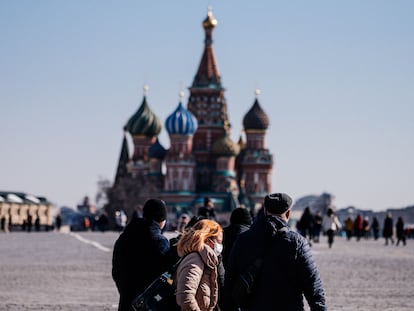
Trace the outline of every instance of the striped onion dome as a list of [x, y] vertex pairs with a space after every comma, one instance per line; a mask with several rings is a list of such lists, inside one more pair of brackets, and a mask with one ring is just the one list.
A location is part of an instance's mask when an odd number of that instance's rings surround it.
[[243, 121], [243, 125], [245, 130], [266, 130], [269, 126], [269, 119], [267, 115], [263, 110], [260, 105], [257, 98], [256, 99], [253, 105], [249, 111], [248, 111], [244, 117]]
[[151, 110], [148, 105], [145, 94], [141, 105], [137, 111], [128, 121], [124, 128], [124, 130], [129, 132], [132, 135], [145, 135], [149, 137], [156, 136], [160, 133], [162, 125], [159, 119]]
[[219, 156], [236, 156], [240, 151], [240, 146], [236, 143], [232, 141], [230, 137], [226, 134], [220, 138], [213, 143], [212, 148], [212, 153]]
[[178, 106], [174, 112], [166, 119], [165, 125], [166, 129], [170, 135], [193, 135], [197, 129], [198, 124], [197, 120], [193, 114], [183, 107], [181, 101]]
[[157, 138], [155, 143], [154, 144], [150, 146], [148, 153], [150, 158], [154, 158], [162, 160], [165, 156], [167, 152], [167, 151], [161, 144]]

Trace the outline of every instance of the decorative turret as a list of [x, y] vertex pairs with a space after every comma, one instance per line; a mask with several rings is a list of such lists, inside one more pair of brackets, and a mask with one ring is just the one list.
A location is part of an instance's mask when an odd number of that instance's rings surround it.
[[217, 24], [217, 20], [214, 17], [210, 7], [207, 16], [202, 25], [205, 33], [204, 50], [196, 75], [190, 88], [190, 96], [188, 100], [188, 110], [195, 115], [198, 122], [198, 128], [194, 135], [193, 144], [193, 153], [196, 157], [197, 167], [196, 177], [197, 191], [212, 191], [212, 178], [214, 173], [216, 162], [216, 157], [212, 152], [212, 144], [227, 133], [229, 121], [227, 110], [227, 105], [225, 95], [225, 90], [221, 83], [221, 79], [214, 55], [212, 34]]
[[150, 146], [150, 147], [148, 152], [149, 158], [160, 159], [158, 160], [163, 160], [167, 152], [167, 151], [161, 144], [157, 138], [154, 144]]
[[224, 156], [226, 157], [235, 156], [239, 153], [240, 149], [240, 146], [236, 143], [234, 143], [228, 135], [224, 135], [223, 137], [215, 141], [212, 147], [212, 153], [218, 156]]
[[248, 111], [244, 117], [243, 121], [243, 125], [245, 130], [266, 130], [269, 126], [269, 119], [267, 115], [261, 107], [258, 100], [258, 95], [260, 94], [260, 90], [256, 90], [256, 98], [254, 103], [250, 110]]
[[127, 131], [133, 136], [140, 135], [144, 135], [150, 137], [156, 136], [160, 133], [161, 129], [161, 122], [157, 116], [152, 112], [148, 105], [146, 98], [146, 94], [148, 90], [148, 86], [144, 86], [144, 95], [143, 100], [141, 105], [137, 111], [128, 121], [124, 128]]
[[219, 89], [221, 88], [221, 80], [216, 62], [215, 60], [214, 53], [212, 46], [213, 41], [212, 36], [213, 30], [217, 24], [217, 20], [213, 16], [211, 9], [209, 7], [207, 18], [203, 22], [203, 27], [205, 31], [205, 46], [201, 61], [196, 75], [194, 79], [192, 87], [203, 87]]
[[213, 181], [213, 190], [216, 192], [224, 192], [238, 194], [238, 188], [236, 179], [235, 164], [235, 159], [238, 154], [240, 150], [239, 145], [231, 140], [227, 133], [219, 139], [214, 142], [212, 148], [212, 152], [216, 157], [216, 170], [214, 174]]
[[198, 124], [197, 120], [193, 114], [183, 107], [181, 100], [184, 95], [183, 92], [180, 92], [180, 101], [178, 106], [174, 112], [166, 119], [165, 125], [166, 129], [170, 135], [193, 135], [197, 128]]
[[193, 114], [183, 107], [182, 100], [184, 93], [180, 92], [179, 96], [180, 98], [179, 105], [171, 115], [167, 119], [165, 123], [166, 128], [170, 136], [171, 145], [166, 157], [166, 164], [167, 170], [165, 178], [164, 190], [169, 192], [190, 191], [195, 191], [195, 170], [196, 164], [195, 159], [192, 153], [193, 134], [196, 132], [198, 124], [197, 120]]
[[134, 146], [134, 150], [133, 161], [135, 162], [140, 161], [139, 167], [136, 172], [137, 174], [146, 173], [147, 168], [142, 163], [142, 161], [147, 162], [149, 155], [149, 147], [155, 143], [157, 137], [161, 130], [161, 123], [158, 117], [152, 112], [147, 103], [146, 96], [148, 90], [148, 86], [144, 86], [144, 95], [142, 103], [137, 111], [128, 121], [124, 128], [127, 131], [132, 135]]
[[240, 187], [244, 190], [246, 195], [251, 199], [252, 203], [259, 204], [263, 201], [264, 196], [271, 191], [271, 176], [273, 165], [273, 157], [265, 146], [265, 139], [266, 131], [269, 126], [269, 119], [267, 115], [261, 107], [257, 98], [261, 91], [256, 90], [256, 96], [254, 104], [246, 114], [243, 120], [243, 124], [246, 135], [246, 143], [236, 162], [238, 174], [238, 180]]
[[216, 19], [214, 17], [212, 13], [212, 10], [210, 6], [208, 9], [208, 14], [206, 18], [203, 22], [203, 27], [206, 29], [210, 29], [214, 28], [217, 24], [218, 23]]
[[115, 183], [116, 183], [120, 180], [118, 179], [125, 177], [127, 174], [127, 165], [129, 161], [129, 153], [127, 140], [126, 133], [124, 133], [124, 135], [122, 143], [121, 151], [118, 163], [118, 165], [115, 178]]

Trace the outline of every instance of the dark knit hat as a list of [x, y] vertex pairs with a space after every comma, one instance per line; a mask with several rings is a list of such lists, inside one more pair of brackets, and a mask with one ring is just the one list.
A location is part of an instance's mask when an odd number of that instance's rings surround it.
[[290, 196], [284, 193], [274, 193], [266, 196], [264, 200], [264, 206], [267, 211], [273, 214], [282, 214], [288, 210], [291, 206], [292, 204], [292, 200]]
[[212, 202], [211, 198], [207, 197], [204, 197], [204, 203], [205, 207], [209, 202]]
[[160, 222], [167, 219], [167, 212], [165, 203], [163, 200], [157, 199], [150, 199], [145, 202], [143, 209], [143, 217], [158, 222]]
[[252, 218], [249, 212], [246, 208], [240, 208], [240, 207], [233, 210], [230, 217], [230, 223], [232, 224], [247, 225], [251, 225], [252, 223]]

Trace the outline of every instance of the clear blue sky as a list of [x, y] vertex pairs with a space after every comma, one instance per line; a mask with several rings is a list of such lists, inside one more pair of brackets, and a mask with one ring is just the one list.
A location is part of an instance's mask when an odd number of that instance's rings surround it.
[[[267, 146], [274, 155], [273, 190], [287, 192], [295, 199], [311, 194], [333, 193], [338, 208], [353, 205], [359, 208], [379, 210], [414, 205], [414, 2], [409, 0], [285, 1], [133, 1], [82, 0], [60, 1], [14, 1], [0, 0], [0, 94], [1, 116], [0, 139], [0, 189], [42, 195], [58, 205], [76, 206], [86, 194], [95, 199], [98, 178], [114, 179], [123, 134], [122, 127], [142, 102], [144, 83], [149, 85], [148, 100], [151, 108], [163, 122], [176, 107], [181, 86], [185, 91], [185, 105], [188, 97], [187, 87], [191, 84], [202, 54], [204, 34], [201, 24], [207, 13], [207, 6], [211, 4], [218, 23], [214, 33], [214, 49], [227, 99], [234, 140], [238, 140], [242, 127], [242, 118], [254, 102], [254, 89], [261, 88], [260, 103], [272, 120], [267, 137]], [[167, 134], [164, 128], [159, 138], [165, 147], [170, 147]]]

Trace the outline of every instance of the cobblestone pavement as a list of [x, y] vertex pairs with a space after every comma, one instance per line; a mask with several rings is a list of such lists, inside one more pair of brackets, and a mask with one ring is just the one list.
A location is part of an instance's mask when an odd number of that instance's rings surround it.
[[[114, 232], [92, 232], [70, 233], [44, 232], [38, 233], [13, 232], [8, 234], [0, 234], [0, 310], [17, 310], [21, 311], [32, 310], [60, 310], [64, 311], [75, 310], [117, 310], [118, 294], [111, 277], [111, 261], [113, 244], [119, 234]], [[414, 286], [414, 241], [409, 239], [407, 247], [384, 246], [384, 241], [363, 240], [359, 242], [336, 238], [333, 248], [329, 249], [323, 236], [321, 243], [315, 244], [312, 249], [326, 289], [329, 310], [360, 310], [367, 311], [388, 310], [409, 311], [414, 310], [413, 290]]]

